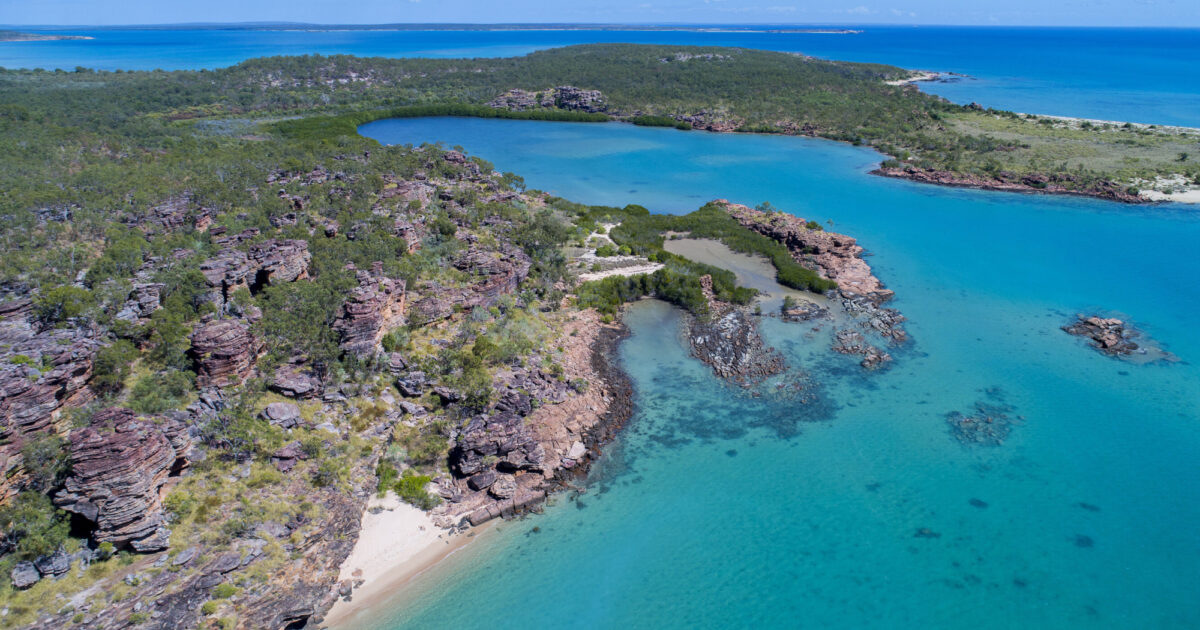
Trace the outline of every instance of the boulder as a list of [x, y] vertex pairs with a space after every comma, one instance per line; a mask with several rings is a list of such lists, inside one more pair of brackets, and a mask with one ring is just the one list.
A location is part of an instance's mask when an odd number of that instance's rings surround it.
[[285, 396], [298, 399], [302, 399], [314, 397], [320, 393], [322, 385], [321, 381], [313, 374], [304, 370], [300, 366], [290, 365], [285, 365], [275, 371], [270, 389]]
[[167, 535], [160, 491], [171, 470], [180, 467], [176, 460], [183, 457], [158, 425], [148, 420], [136, 418], [131, 410], [120, 408], [108, 408], [95, 414], [88, 426], [72, 431], [70, 438], [71, 474], [54, 498], [54, 503], [66, 511], [79, 515], [96, 525], [91, 537], [97, 542], [109, 542], [119, 547], [129, 546], [138, 551], [151, 551], [165, 548]]
[[33, 563], [26, 561], [15, 563], [10, 575], [13, 586], [18, 589], [26, 589], [34, 585], [41, 579], [41, 575]]
[[39, 573], [44, 577], [57, 577], [65, 574], [70, 570], [71, 562], [71, 558], [65, 552], [60, 549], [54, 553], [37, 558], [33, 563]]
[[300, 442], [293, 442], [282, 447], [272, 454], [271, 458], [271, 463], [281, 472], [288, 472], [295, 466], [298, 461], [307, 460], [307, 455], [301, 447]]
[[299, 426], [301, 419], [301, 413], [299, 408], [296, 404], [281, 402], [275, 402], [267, 405], [260, 415], [271, 424], [279, 426], [285, 429], [290, 429]]
[[395, 385], [402, 395], [412, 398], [418, 397], [424, 394], [429, 385], [428, 381], [424, 372], [420, 371], [411, 371], [396, 380]]
[[494, 471], [490, 470], [475, 475], [468, 479], [468, 486], [473, 490], [477, 491], [486, 489], [489, 487], [496, 481], [497, 475]]

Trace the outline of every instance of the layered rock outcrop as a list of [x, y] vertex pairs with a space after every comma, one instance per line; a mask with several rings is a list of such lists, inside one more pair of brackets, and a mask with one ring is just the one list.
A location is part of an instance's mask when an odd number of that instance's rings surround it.
[[252, 230], [224, 239], [225, 248], [215, 256], [201, 263], [200, 269], [210, 290], [209, 299], [224, 312], [234, 292], [241, 288], [248, 288], [253, 294], [264, 286], [307, 278], [311, 255], [306, 241], [289, 239], [270, 239], [253, 245], [246, 252], [236, 248], [238, 244], [257, 235], [258, 230]]
[[406, 283], [401, 279], [388, 278], [383, 275], [382, 263], [375, 263], [369, 271], [357, 271], [359, 286], [353, 290], [340, 309], [333, 326], [340, 336], [340, 347], [345, 351], [360, 355], [370, 355], [376, 352], [383, 337], [390, 330], [404, 324], [407, 300]]
[[171, 471], [181, 466], [191, 442], [185, 428], [171, 425], [178, 421], [170, 420], [161, 425], [147, 419], [137, 418], [129, 409], [109, 408], [95, 414], [88, 426], [73, 431], [70, 436], [71, 474], [54, 498], [55, 504], [96, 524], [92, 539], [143, 552], [166, 549], [169, 533], [165, 525], [160, 491]]
[[475, 416], [456, 434], [450, 460], [453, 479], [444, 480], [439, 491], [449, 501], [434, 511], [435, 520], [446, 527], [464, 524], [477, 525], [490, 519], [529, 510], [556, 489], [569, 486], [569, 479], [586, 471], [590, 461], [632, 412], [631, 389], [627, 378], [612, 359], [624, 329], [599, 324], [599, 315], [589, 311], [577, 314], [558, 341], [564, 351], [558, 360], [565, 370], [560, 379], [536, 369], [522, 368], [496, 375], [497, 402], [486, 413]]
[[1101, 198], [1127, 203], [1146, 203], [1150, 201], [1128, 187], [1111, 181], [1087, 181], [1075, 175], [1065, 173], [1041, 174], [1021, 174], [1001, 172], [993, 176], [982, 176], [951, 171], [920, 168], [909, 164], [898, 167], [881, 167], [871, 172], [873, 174], [945, 186], [1010, 192], [1067, 194]]
[[23, 487], [25, 477], [22, 460], [21, 450], [29, 441], [64, 432], [66, 428], [59, 420], [60, 412], [65, 406], [83, 405], [95, 396], [86, 385], [91, 377], [93, 360], [102, 343], [96, 337], [96, 331], [90, 328], [57, 328], [39, 332], [25, 317], [27, 312], [18, 308], [10, 308], [11, 316], [0, 321], [0, 472], [0, 502], [6, 501]]
[[528, 276], [532, 261], [524, 252], [517, 248], [506, 246], [497, 251], [491, 251], [472, 249], [455, 261], [454, 266], [478, 279], [470, 288], [470, 293], [464, 296], [461, 302], [464, 307], [472, 308], [477, 306], [488, 307], [492, 306], [500, 296], [514, 292], [522, 281]]
[[210, 320], [197, 327], [191, 337], [191, 346], [189, 353], [195, 365], [197, 376], [197, 384], [200, 388], [233, 386], [241, 383], [250, 375], [261, 346], [253, 335], [247, 322], [235, 319]]

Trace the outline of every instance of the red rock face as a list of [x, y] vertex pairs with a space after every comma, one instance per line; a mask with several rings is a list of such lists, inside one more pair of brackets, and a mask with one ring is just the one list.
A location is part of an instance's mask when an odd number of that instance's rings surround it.
[[877, 302], [886, 301], [894, 295], [874, 276], [870, 267], [862, 258], [863, 248], [857, 244], [855, 239], [846, 235], [808, 228], [805, 219], [784, 213], [767, 213], [723, 200], [714, 201], [742, 225], [786, 245], [796, 262], [817, 271], [823, 276], [838, 283], [838, 289], [845, 297], [866, 296]]
[[[120, 408], [109, 408], [95, 414], [89, 426], [73, 431], [70, 437], [72, 472], [63, 489], [54, 498], [55, 504], [97, 524], [92, 537], [98, 542], [109, 542], [119, 547], [131, 547], [138, 551], [152, 551], [166, 548], [168, 536], [161, 501], [161, 488], [190, 443], [185, 431], [169, 422], [163, 427], [149, 420], [136, 418], [131, 410]], [[176, 439], [174, 446], [167, 432]]]
[[249, 288], [253, 292], [264, 286], [307, 278], [307, 270], [311, 257], [307, 242], [302, 240], [271, 239], [250, 247], [248, 251], [237, 250], [236, 245], [257, 235], [258, 230], [250, 230], [223, 240], [226, 249], [200, 264], [200, 269], [210, 289], [209, 297], [222, 311], [234, 292], [243, 287]]
[[28, 441], [63, 431], [58, 422], [61, 409], [66, 406], [84, 404], [94, 397], [86, 385], [92, 374], [92, 361], [101, 343], [92, 337], [92, 331], [79, 329], [54, 329], [39, 333], [19, 314], [0, 323], [0, 383], [0, 478], [0, 502], [6, 501], [23, 487], [25, 478], [20, 451]]
[[340, 336], [340, 347], [345, 351], [368, 356], [376, 351], [384, 335], [390, 330], [403, 324], [405, 320], [406, 296], [405, 281], [383, 277], [381, 264], [377, 263], [370, 272], [358, 271], [359, 288], [354, 289], [339, 311], [334, 327]]
[[529, 257], [521, 250], [509, 246], [498, 252], [491, 252], [480, 250], [470, 250], [455, 263], [455, 267], [478, 278], [477, 282], [470, 287], [470, 293], [461, 300], [464, 307], [492, 306], [500, 296], [514, 292], [518, 286], [528, 275], [531, 264]]
[[192, 346], [189, 352], [196, 365], [198, 387], [225, 387], [239, 384], [251, 373], [260, 345], [251, 333], [249, 325], [242, 320], [227, 319], [211, 321], [198, 327], [191, 336]]

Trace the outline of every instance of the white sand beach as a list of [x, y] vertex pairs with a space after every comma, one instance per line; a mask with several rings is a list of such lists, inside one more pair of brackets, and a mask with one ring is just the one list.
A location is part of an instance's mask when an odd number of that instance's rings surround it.
[[324, 623], [330, 628], [353, 627], [355, 618], [369, 611], [372, 605], [381, 602], [415, 576], [436, 564], [473, 539], [465, 535], [456, 535], [437, 526], [426, 512], [401, 501], [390, 491], [386, 497], [373, 497], [364, 513], [359, 538], [352, 553], [342, 565], [339, 582], [349, 580], [358, 586], [354, 589], [351, 603], [339, 599], [326, 615]]

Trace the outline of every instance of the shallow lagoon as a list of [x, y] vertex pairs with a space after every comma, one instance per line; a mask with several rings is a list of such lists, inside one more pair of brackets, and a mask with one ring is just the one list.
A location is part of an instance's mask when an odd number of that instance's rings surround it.
[[[636, 412], [626, 431], [595, 468], [586, 494], [575, 500], [561, 495], [542, 516], [500, 525], [489, 537], [416, 581], [373, 623], [377, 628], [628, 627], [1194, 627], [1200, 624], [1199, 488], [1195, 461], [1200, 452], [1200, 335], [1191, 327], [1200, 305], [1200, 217], [1188, 206], [1132, 207], [1081, 199], [943, 189], [868, 176], [877, 154], [851, 146], [798, 138], [677, 132], [620, 125], [453, 119], [372, 122], [361, 131], [386, 143], [444, 140], [524, 176], [530, 186], [589, 203], [640, 203], [657, 211], [686, 212], [717, 196], [752, 205], [762, 200], [860, 238], [881, 278], [894, 290], [914, 342], [886, 372], [864, 376], [852, 359], [829, 354], [823, 331], [768, 319], [763, 334], [814, 381], [817, 402], [751, 397], [719, 383], [679, 345], [676, 311], [654, 301], [638, 304], [627, 317], [634, 336], [620, 350], [636, 387]], [[1094, 307], [1126, 313], [1185, 362], [1169, 365], [1129, 365], [1099, 355], [1057, 329], [1073, 312]], [[1001, 448], [966, 448], [950, 435], [945, 414], [969, 409], [977, 402], [1009, 405], [1019, 422]]]

